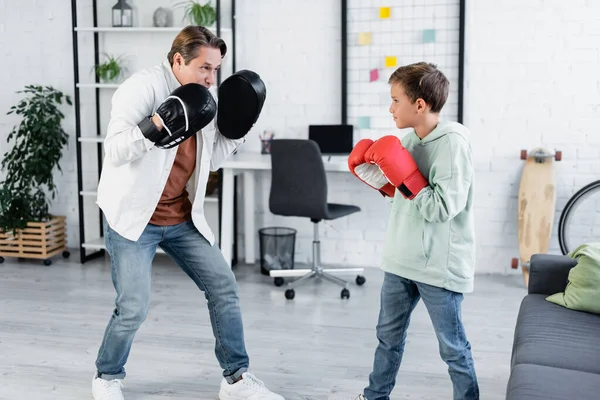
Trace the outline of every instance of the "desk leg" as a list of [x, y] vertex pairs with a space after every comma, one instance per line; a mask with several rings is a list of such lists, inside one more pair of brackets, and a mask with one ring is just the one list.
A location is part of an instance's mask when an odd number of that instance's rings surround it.
[[245, 254], [245, 262], [248, 264], [253, 264], [256, 262], [255, 251], [255, 208], [255, 183], [253, 171], [246, 171], [243, 173], [244, 187], [244, 232]]
[[233, 225], [234, 207], [234, 199], [235, 191], [233, 170], [224, 168], [222, 178], [222, 208], [221, 241], [221, 250], [227, 263], [231, 268], [232, 259], [234, 227]]

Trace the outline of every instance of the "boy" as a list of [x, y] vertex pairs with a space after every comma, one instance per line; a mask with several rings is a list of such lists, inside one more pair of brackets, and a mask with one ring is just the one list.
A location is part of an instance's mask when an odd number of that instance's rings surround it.
[[349, 167], [358, 178], [378, 190], [393, 203], [382, 258], [384, 277], [381, 291], [379, 320], [376, 329], [378, 341], [368, 385], [357, 399], [378, 400], [389, 399], [399, 370], [411, 314], [419, 300], [423, 299], [438, 339], [440, 356], [447, 365], [453, 388], [453, 399], [470, 400], [479, 399], [479, 390], [470, 347], [461, 318], [461, 305], [463, 294], [473, 291], [475, 252], [473, 209], [473, 166], [469, 130], [457, 122], [440, 122], [439, 114], [447, 99], [449, 82], [433, 63], [421, 62], [399, 67], [390, 77], [392, 103], [389, 110], [398, 129], [413, 128], [401, 141], [395, 136], [385, 136], [374, 142], [367, 139], [358, 142], [349, 158]]

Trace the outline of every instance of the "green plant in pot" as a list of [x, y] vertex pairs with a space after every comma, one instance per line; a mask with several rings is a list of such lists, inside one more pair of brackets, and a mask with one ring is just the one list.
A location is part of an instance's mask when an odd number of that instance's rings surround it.
[[185, 10], [183, 20], [187, 19], [191, 24], [196, 25], [207, 27], [211, 26], [215, 23], [216, 19], [216, 12], [215, 8], [211, 6], [211, 1], [209, 1], [205, 4], [201, 4], [196, 1], [192, 0], [187, 0], [187, 1], [176, 4], [175, 7], [185, 6]]
[[12, 107], [7, 113], [21, 116], [21, 120], [8, 135], [7, 142], [13, 142], [12, 148], [6, 152], [0, 165], [6, 177], [0, 183], [0, 232], [15, 232], [26, 227], [28, 222], [39, 222], [48, 221], [51, 217], [49, 210], [51, 199], [55, 198], [57, 191], [53, 174], [55, 168], [62, 172], [60, 161], [63, 149], [68, 143], [68, 136], [62, 127], [64, 116], [60, 108], [64, 103], [72, 105], [71, 98], [51, 86], [29, 85], [16, 93], [24, 93], [25, 97]]
[[123, 60], [119, 57], [111, 56], [113, 55], [104, 54], [106, 61], [94, 66], [93, 69], [100, 81], [107, 83], [117, 82], [125, 73], [125, 68], [123, 64]]

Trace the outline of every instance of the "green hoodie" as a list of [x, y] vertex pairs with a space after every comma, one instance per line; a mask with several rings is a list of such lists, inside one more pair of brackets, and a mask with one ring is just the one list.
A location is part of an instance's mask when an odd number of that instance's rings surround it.
[[473, 189], [474, 171], [469, 129], [455, 122], [440, 122], [434, 130], [421, 140], [413, 130], [401, 139], [402, 144], [412, 155], [422, 174], [428, 179], [429, 185], [425, 188], [412, 200], [405, 199], [398, 190], [393, 198], [382, 258], [382, 269], [405, 278], [454, 291], [464, 293], [471, 292], [473, 288], [475, 257], [475, 241], [473, 207]]

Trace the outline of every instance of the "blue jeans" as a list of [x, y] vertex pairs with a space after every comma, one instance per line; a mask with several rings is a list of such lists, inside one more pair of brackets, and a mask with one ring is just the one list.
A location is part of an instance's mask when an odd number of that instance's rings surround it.
[[100, 376], [105, 379], [122, 379], [126, 376], [124, 366], [128, 358], [135, 334], [147, 316], [151, 297], [151, 266], [158, 245], [164, 250], [195, 283], [204, 294], [207, 300], [210, 319], [215, 340], [215, 354], [226, 378], [230, 383], [237, 379], [248, 369], [249, 360], [245, 347], [242, 321], [235, 277], [219, 249], [212, 245], [200, 234], [191, 221], [171, 226], [159, 226], [148, 224], [138, 241], [131, 241], [121, 236], [109, 227], [105, 220], [105, 238], [107, 250], [111, 259], [112, 280], [116, 291], [116, 305], [106, 328], [96, 361], [96, 367]]
[[421, 297], [429, 313], [439, 344], [439, 352], [442, 359], [448, 366], [448, 370], [453, 386], [453, 400], [470, 400], [479, 399], [479, 389], [473, 362], [470, 343], [467, 339], [461, 317], [462, 294], [418, 282], [408, 280], [399, 276], [386, 272], [381, 290], [380, 301], [380, 312], [376, 332], [379, 343], [375, 352], [373, 370], [369, 377], [369, 385], [365, 388], [363, 393], [367, 400], [389, 400], [396, 381], [403, 354], [411, 314]]

